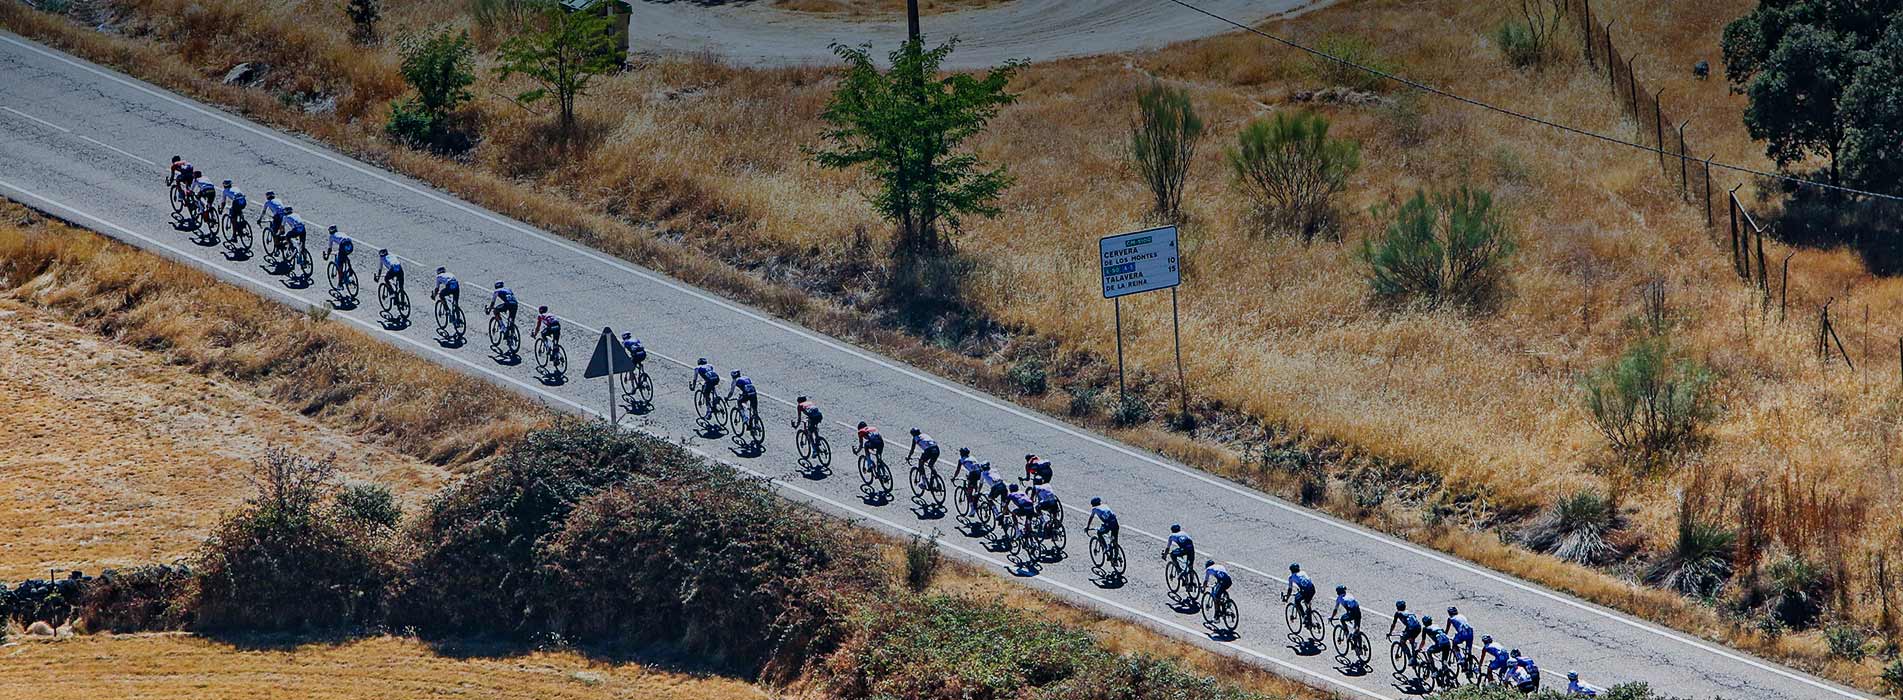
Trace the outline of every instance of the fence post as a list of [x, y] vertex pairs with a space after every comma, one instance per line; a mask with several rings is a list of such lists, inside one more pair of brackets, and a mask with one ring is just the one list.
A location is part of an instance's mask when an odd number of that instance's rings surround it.
[[1742, 276], [1746, 273], [1739, 272], [1739, 260], [1741, 247], [1739, 240], [1739, 230], [1735, 192], [1742, 187], [1742, 182], [1730, 191], [1727, 207], [1730, 224], [1730, 250], [1733, 261], [1734, 272], [1738, 272]]
[[1665, 166], [1665, 152], [1663, 148], [1662, 133], [1662, 111], [1660, 107], [1660, 97], [1665, 88], [1662, 87], [1655, 91], [1654, 98], [1655, 132], [1655, 142], [1659, 155], [1659, 160], [1662, 170]]
[[[1638, 107], [1636, 85], [1636, 73], [1632, 64], [1636, 58], [1636, 54], [1628, 58], [1627, 64], [1628, 74], [1628, 91], [1630, 95], [1631, 114], [1635, 124], [1635, 131], [1642, 128], [1639, 124], [1640, 114]], [[1616, 85], [1614, 89], [1616, 97]]]
[[1704, 184], [1705, 223], [1708, 228], [1712, 227], [1711, 195], [1711, 162], [1715, 155], [1715, 153], [1705, 159], [1704, 172]]
[[1593, 41], [1591, 36], [1592, 14], [1589, 0], [1581, 0], [1582, 10], [1579, 19], [1582, 26], [1582, 42], [1586, 59], [1589, 65], [1596, 68], [1596, 60]]
[[1610, 31], [1617, 18], [1608, 22], [1604, 27], [1605, 47], [1607, 58], [1609, 83], [1614, 91], [1616, 96], [1616, 72], [1615, 68], [1616, 62], [1612, 59], [1613, 53]]
[[1779, 321], [1781, 325], [1784, 321], [1788, 305], [1788, 273], [1790, 261], [1795, 254], [1795, 251], [1788, 253], [1782, 264], [1780, 298], [1780, 312]]
[[1685, 128], [1689, 124], [1689, 120], [1685, 120], [1678, 126], [1679, 156], [1681, 163], [1681, 200], [1688, 199], [1688, 164], [1686, 158], [1686, 151], [1684, 135]]
[[[1764, 230], [1758, 227], [1756, 238], [1757, 253], [1759, 270], [1758, 271], [1758, 284], [1761, 289], [1768, 292], [1768, 278], [1766, 258], [1764, 244]], [[1747, 251], [1747, 258], [1749, 254]]]

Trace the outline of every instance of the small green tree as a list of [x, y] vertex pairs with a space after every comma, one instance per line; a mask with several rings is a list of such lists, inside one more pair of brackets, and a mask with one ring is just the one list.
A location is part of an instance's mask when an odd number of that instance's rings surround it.
[[1903, 191], [1896, 183], [1903, 182], [1903, 11], [1898, 11], [1881, 38], [1866, 52], [1864, 67], [1844, 90], [1843, 102], [1847, 113], [1855, 116], [1845, 137], [1843, 152], [1848, 179], [1851, 183], [1889, 193]]
[[417, 93], [416, 99], [394, 102], [386, 131], [394, 137], [414, 145], [428, 141], [445, 128], [449, 114], [472, 97], [468, 88], [476, 80], [472, 64], [474, 51], [466, 32], [451, 33], [444, 31], [420, 40], [407, 41], [402, 50], [401, 75]]
[[1494, 302], [1504, 289], [1507, 263], [1517, 246], [1511, 228], [1487, 191], [1464, 186], [1452, 191], [1429, 194], [1418, 191], [1398, 208], [1377, 207], [1372, 215], [1384, 224], [1380, 232], [1364, 241], [1359, 255], [1366, 265], [1369, 282], [1377, 296], [1393, 302], [1416, 300], [1432, 307], [1452, 304], [1474, 309]]
[[381, 0], [348, 0], [344, 11], [353, 24], [355, 38], [362, 43], [374, 43], [378, 35], [377, 24], [381, 18]]
[[1709, 372], [1699, 364], [1679, 355], [1666, 337], [1651, 337], [1634, 342], [1622, 355], [1588, 375], [1583, 384], [1585, 405], [1594, 423], [1617, 454], [1630, 463], [1651, 466], [1695, 442], [1701, 423], [1711, 414], [1707, 393], [1711, 380]]
[[1237, 146], [1227, 151], [1237, 185], [1253, 200], [1269, 229], [1289, 231], [1301, 236], [1305, 242], [1333, 228], [1335, 197], [1346, 188], [1349, 179], [1359, 166], [1359, 144], [1355, 140], [1330, 138], [1328, 120], [1316, 113], [1277, 113], [1269, 119], [1252, 121], [1240, 132]]
[[822, 135], [830, 147], [805, 149], [821, 167], [841, 169], [864, 166], [880, 187], [868, 198], [876, 210], [899, 227], [895, 248], [903, 264], [944, 254], [951, 245], [946, 229], [957, 230], [964, 215], [996, 216], [998, 196], [1013, 181], [1002, 167], [986, 168], [976, 155], [958, 150], [962, 143], [981, 132], [992, 118], [1017, 97], [1006, 89], [1022, 62], [1012, 61], [988, 71], [982, 78], [961, 73], [938, 78], [941, 64], [956, 46], [956, 38], [928, 51], [920, 39], [911, 39], [889, 55], [891, 69], [881, 72], [870, 55], [870, 47], [833, 46], [836, 54], [849, 66], [821, 117], [830, 126]]
[[573, 136], [576, 124], [575, 107], [577, 99], [586, 94], [591, 79], [616, 69], [621, 61], [606, 15], [588, 11], [570, 12], [551, 0], [541, 3], [536, 25], [504, 43], [498, 51], [496, 73], [501, 80], [522, 74], [540, 86], [518, 94], [515, 99], [522, 104], [534, 104], [552, 96], [558, 104], [560, 130], [565, 140]]
[[1130, 132], [1129, 157], [1134, 168], [1152, 192], [1152, 214], [1163, 221], [1175, 222], [1180, 219], [1183, 189], [1204, 129], [1203, 120], [1197, 115], [1186, 89], [1166, 87], [1159, 80], [1153, 82], [1138, 94], [1136, 116]]

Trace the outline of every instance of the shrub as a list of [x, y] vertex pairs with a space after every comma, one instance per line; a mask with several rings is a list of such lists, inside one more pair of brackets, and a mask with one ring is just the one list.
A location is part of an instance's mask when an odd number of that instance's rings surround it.
[[1330, 138], [1328, 119], [1313, 113], [1277, 113], [1267, 120], [1254, 120], [1238, 134], [1238, 145], [1227, 152], [1238, 188], [1250, 197], [1270, 230], [1286, 231], [1300, 236], [1305, 242], [1332, 230], [1335, 217], [1333, 201], [1346, 187], [1348, 180], [1359, 166], [1359, 144], [1353, 140]]
[[1896, 659], [1887, 664], [1880, 673], [1880, 679], [1894, 697], [1903, 698], [1903, 659]]
[[1048, 371], [1046, 362], [1040, 357], [1033, 355], [1024, 357], [1011, 365], [1007, 370], [1007, 375], [1012, 384], [1027, 395], [1043, 395], [1048, 389]]
[[1181, 201], [1184, 187], [1204, 125], [1194, 108], [1186, 89], [1168, 87], [1154, 79], [1148, 88], [1138, 93], [1136, 118], [1130, 130], [1129, 157], [1133, 167], [1152, 192], [1152, 214], [1164, 221], [1174, 222], [1180, 218]]
[[[1340, 86], [1369, 91], [1378, 91], [1384, 87], [1385, 79], [1361, 69], [1331, 60], [1316, 57], [1310, 60], [1310, 77], [1326, 86]], [[1330, 34], [1321, 38], [1316, 45], [1318, 51], [1345, 61], [1384, 72], [1391, 72], [1391, 67], [1379, 55], [1371, 43], [1358, 36]]]
[[1863, 660], [1867, 653], [1865, 648], [1870, 636], [1862, 629], [1847, 625], [1839, 625], [1827, 629], [1824, 636], [1831, 656], [1855, 663]]
[[1068, 408], [1069, 415], [1073, 417], [1082, 417], [1087, 416], [1095, 412], [1098, 398], [1103, 390], [1091, 384], [1078, 383], [1066, 385], [1065, 390], [1069, 397]]
[[350, 484], [339, 490], [332, 499], [335, 515], [341, 522], [368, 529], [394, 529], [400, 524], [402, 516], [401, 506], [395, 495], [387, 486], [368, 482]]
[[1490, 192], [1464, 186], [1452, 191], [1429, 194], [1418, 191], [1398, 208], [1376, 207], [1372, 215], [1383, 224], [1380, 232], [1364, 241], [1359, 255], [1366, 266], [1369, 281], [1376, 296], [1389, 301], [1413, 300], [1431, 306], [1454, 305], [1476, 308], [1494, 303], [1505, 289], [1506, 263], [1516, 249], [1515, 239], [1503, 213], [1493, 205]]
[[374, 43], [377, 37], [377, 24], [381, 18], [381, 0], [348, 0], [345, 9], [346, 14], [353, 24], [353, 37], [361, 43]]
[[1731, 558], [1737, 539], [1735, 533], [1703, 519], [1696, 514], [1688, 502], [1681, 502], [1678, 518], [1678, 532], [1673, 549], [1651, 567], [1645, 578], [1650, 583], [1672, 589], [1687, 595], [1709, 598], [1716, 595], [1732, 575]]
[[1575, 563], [1596, 564], [1608, 561], [1617, 554], [1617, 548], [1607, 541], [1609, 534], [1623, 526], [1622, 520], [1616, 500], [1589, 488], [1560, 499], [1537, 521], [1528, 527], [1522, 537], [1528, 547]]
[[1113, 416], [1116, 423], [1122, 426], [1132, 426], [1147, 422], [1154, 415], [1148, 403], [1135, 396], [1126, 396], [1120, 400]]
[[390, 115], [385, 126], [385, 134], [395, 141], [413, 148], [425, 146], [433, 139], [438, 129], [437, 123], [430, 113], [414, 100], [399, 100], [391, 104]]
[[1790, 628], [1802, 630], [1811, 627], [1822, 613], [1824, 603], [1832, 584], [1827, 572], [1802, 557], [1788, 555], [1775, 560], [1766, 570], [1773, 601], [1772, 613]]
[[1536, 39], [1531, 29], [1522, 22], [1508, 21], [1500, 24], [1493, 37], [1502, 54], [1510, 64], [1517, 68], [1527, 68], [1536, 66], [1544, 62], [1545, 48]]
[[1668, 336], [1642, 339], [1629, 346], [1622, 355], [1588, 375], [1583, 384], [1585, 405], [1593, 422], [1617, 454], [1630, 463], [1650, 466], [1671, 457], [1695, 443], [1701, 426], [1711, 413], [1706, 394], [1712, 378], [1703, 366], [1674, 352]]
[[908, 588], [915, 592], [922, 592], [929, 587], [942, 563], [942, 553], [938, 545], [939, 533], [935, 531], [929, 538], [921, 538], [915, 535], [910, 539], [905, 549], [905, 582]]
[[190, 568], [181, 566], [149, 565], [122, 570], [108, 569], [86, 587], [78, 606], [77, 616], [90, 631], [132, 632], [183, 629], [194, 622], [190, 592], [195, 579]]

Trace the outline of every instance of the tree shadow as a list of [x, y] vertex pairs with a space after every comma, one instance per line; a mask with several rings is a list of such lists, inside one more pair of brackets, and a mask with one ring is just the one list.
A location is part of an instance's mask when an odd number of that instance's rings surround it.
[[1765, 217], [1772, 236], [1790, 246], [1823, 249], [1846, 248], [1857, 253], [1872, 274], [1883, 276], [1903, 275], [1903, 202], [1843, 196], [1811, 188], [1787, 189], [1782, 208]]

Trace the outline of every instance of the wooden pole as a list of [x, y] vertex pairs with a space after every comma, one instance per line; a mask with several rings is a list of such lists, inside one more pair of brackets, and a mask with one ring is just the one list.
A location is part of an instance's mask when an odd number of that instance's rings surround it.
[[1685, 128], [1689, 124], [1689, 120], [1685, 120], [1678, 126], [1679, 157], [1681, 164], [1681, 199], [1688, 197], [1688, 188], [1689, 184], [1688, 173], [1688, 164], [1686, 158], [1686, 149], [1684, 135]]
[[1617, 18], [1606, 23], [1604, 27], [1604, 41], [1607, 59], [1609, 84], [1614, 91], [1616, 96], [1616, 62], [1613, 58], [1610, 30]]
[[1665, 88], [1662, 87], [1655, 91], [1654, 98], [1655, 132], [1655, 143], [1659, 152], [1659, 161], [1663, 169], [1664, 166], [1664, 153], [1662, 137], [1662, 111], [1660, 108], [1660, 97]]

